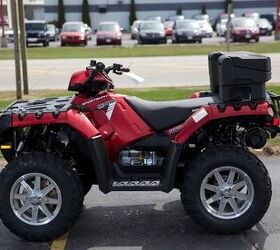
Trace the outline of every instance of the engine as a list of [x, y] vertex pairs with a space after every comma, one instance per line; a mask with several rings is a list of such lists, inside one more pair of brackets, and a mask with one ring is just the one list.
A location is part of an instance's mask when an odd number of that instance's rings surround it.
[[157, 154], [157, 152], [153, 151], [147, 151], [129, 150], [125, 150], [120, 152], [120, 157], [119, 162], [120, 166], [125, 167], [161, 167], [163, 162], [163, 157]]

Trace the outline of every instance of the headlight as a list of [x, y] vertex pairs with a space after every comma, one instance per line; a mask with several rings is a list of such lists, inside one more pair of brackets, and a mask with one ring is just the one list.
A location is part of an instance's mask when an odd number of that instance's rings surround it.
[[166, 33], [162, 32], [161, 31], [160, 36], [165, 36], [165, 34]]
[[65, 40], [63, 39], [67, 39], [68, 38], [64, 35], [62, 35], [61, 38], [61, 39]]
[[179, 35], [182, 35], [184, 33], [181, 31], [177, 31], [178, 36]]
[[144, 37], [148, 34], [144, 33], [140, 33], [141, 34], [139, 35]]

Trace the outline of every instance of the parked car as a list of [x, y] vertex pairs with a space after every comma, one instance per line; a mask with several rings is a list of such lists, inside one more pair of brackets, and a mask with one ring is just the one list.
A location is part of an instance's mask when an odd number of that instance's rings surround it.
[[204, 20], [198, 20], [200, 27], [200, 29], [202, 37], [212, 37], [213, 35], [213, 29], [211, 25], [208, 21]]
[[85, 29], [88, 41], [89, 40], [93, 39], [92, 38], [91, 33], [92, 35], [92, 30], [90, 26], [87, 24], [83, 24], [85, 25]]
[[33, 20], [31, 21], [25, 21], [26, 35], [26, 42], [27, 46], [30, 44], [35, 44], [42, 43], [44, 47], [49, 46], [49, 36], [47, 26], [47, 21]]
[[197, 14], [199, 15], [195, 15], [194, 14], [193, 19], [200, 21], [205, 21], [210, 22], [210, 19], [209, 15], [205, 14]]
[[256, 20], [260, 18], [260, 14], [256, 12], [250, 12], [248, 13], [244, 13], [243, 16], [245, 17], [252, 18]]
[[216, 30], [217, 36], [224, 36], [226, 35], [227, 27], [227, 19], [221, 19], [216, 25]]
[[[13, 30], [8, 27], [9, 26], [4, 26], [4, 33], [7, 39], [8, 43], [13, 43], [14, 39], [14, 34]], [[2, 37], [2, 27], [0, 30], [0, 37]]]
[[59, 39], [59, 31], [57, 27], [53, 24], [48, 24], [47, 27], [49, 36], [49, 40], [52, 41], [58, 41]]
[[113, 21], [111, 22], [102, 22], [98, 25], [98, 29], [96, 37], [96, 42], [97, 46], [102, 45], [121, 45], [122, 43], [122, 34], [120, 30], [120, 27], [118, 23]]
[[149, 16], [145, 19], [148, 21], [158, 21], [162, 22], [162, 18], [159, 16]]
[[165, 33], [167, 37], [172, 37], [174, 23], [176, 22], [172, 21], [165, 21], [164, 23]]
[[67, 22], [63, 25], [60, 36], [61, 40], [61, 46], [63, 46], [71, 44], [73, 45], [74, 44], [82, 45], [86, 46], [88, 42], [85, 26], [83, 22]]
[[161, 22], [157, 21], [143, 21], [140, 26], [140, 28], [137, 40], [138, 40], [138, 44], [158, 43], [166, 43], [167, 41], [164, 26]]
[[257, 20], [257, 24], [260, 30], [260, 35], [266, 35], [270, 36], [272, 35], [273, 27], [270, 22], [266, 19], [265, 18], [261, 18]]
[[180, 20], [176, 21], [173, 30], [172, 41], [173, 43], [188, 42], [196, 42], [201, 43], [202, 41], [202, 34], [200, 28], [199, 22], [197, 20], [191, 19], [186, 19], [184, 20]]
[[260, 33], [260, 31], [255, 20], [252, 18], [241, 17], [237, 18], [234, 18], [232, 22], [231, 36], [233, 42], [244, 41], [248, 41], [248, 42], [253, 39], [254, 40], [257, 42], [259, 41]]
[[[228, 14], [226, 13], [221, 13], [216, 19], [214, 24], [213, 27], [215, 28], [215, 32], [216, 30], [217, 24], [222, 20], [228, 20]], [[235, 18], [235, 14], [233, 12], [231, 15], [231, 19], [234, 19]]]
[[168, 18], [164, 21], [172, 21], [183, 20], [186, 18], [182, 15], [170, 15], [172, 16], [168, 16]]
[[273, 26], [273, 30], [275, 29], [276, 21], [276, 14], [262, 14], [261, 13], [260, 18], [264, 18], [268, 20], [271, 24]]
[[131, 38], [132, 40], [137, 38], [139, 30], [139, 27], [142, 21], [143, 20], [138, 20], [134, 21], [131, 27]]

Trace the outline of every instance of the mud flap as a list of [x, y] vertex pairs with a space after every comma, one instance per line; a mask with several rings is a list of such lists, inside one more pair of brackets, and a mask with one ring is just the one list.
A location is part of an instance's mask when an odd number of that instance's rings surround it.
[[98, 182], [99, 188], [103, 193], [107, 193], [111, 191], [112, 181], [112, 166], [109, 160], [104, 143], [103, 139], [101, 135], [99, 135], [92, 138], [88, 141], [92, 160], [94, 166], [96, 177]]
[[165, 159], [163, 175], [162, 174], [161, 187], [161, 191], [166, 192], [170, 192], [174, 187], [175, 179], [176, 175], [177, 165], [182, 149], [182, 144], [179, 144], [173, 141], [172, 142], [169, 147], [166, 159]]

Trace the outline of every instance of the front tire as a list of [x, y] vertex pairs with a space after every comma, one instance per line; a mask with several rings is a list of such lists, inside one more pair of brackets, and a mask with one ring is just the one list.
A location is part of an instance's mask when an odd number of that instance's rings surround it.
[[256, 156], [242, 148], [235, 146], [216, 146], [215, 148], [207, 149], [199, 155], [185, 175], [181, 189], [181, 198], [184, 208], [197, 223], [204, 229], [210, 232], [224, 234], [238, 233], [250, 228], [259, 222], [266, 212], [269, 206], [271, 198], [271, 182], [268, 173], [263, 164]]
[[0, 174], [0, 216], [4, 224], [15, 234], [24, 239], [31, 241], [50, 241], [66, 233], [73, 225], [78, 218], [82, 210], [83, 200], [83, 192], [81, 184], [77, 174], [63, 161], [50, 154], [42, 153], [31, 153], [17, 158], [9, 164]]

